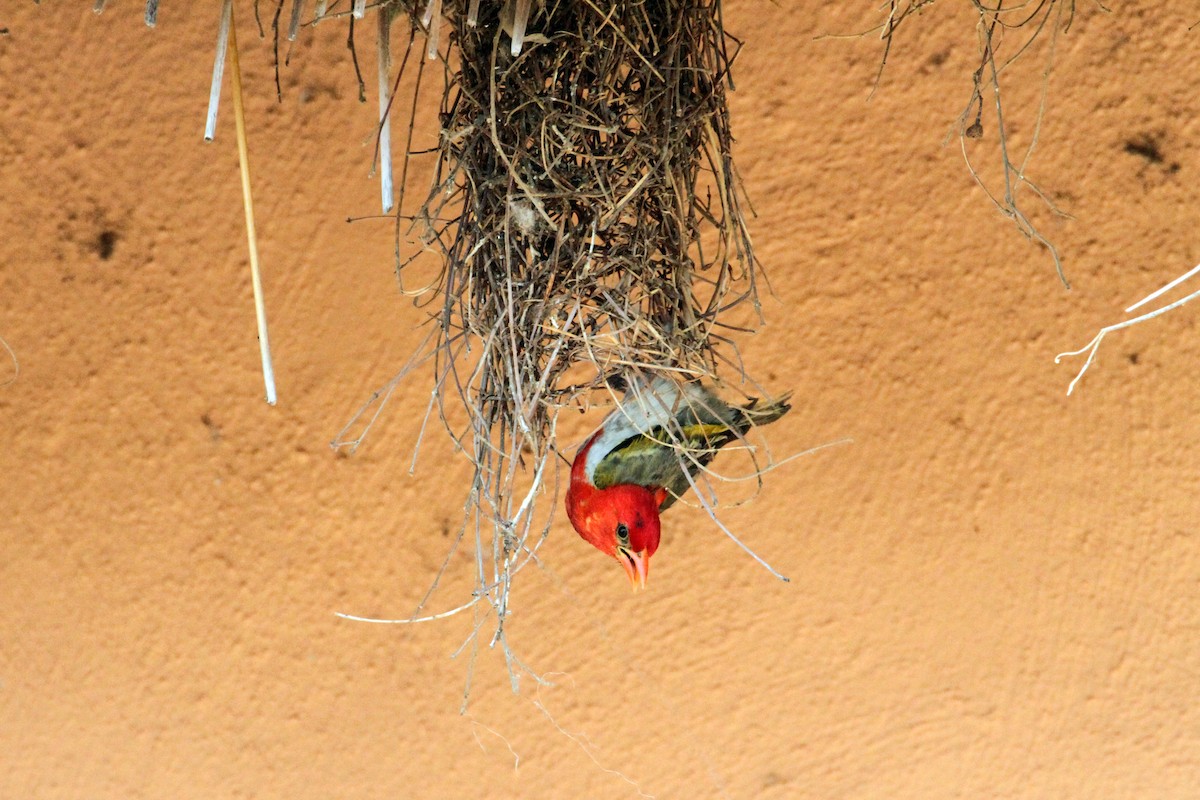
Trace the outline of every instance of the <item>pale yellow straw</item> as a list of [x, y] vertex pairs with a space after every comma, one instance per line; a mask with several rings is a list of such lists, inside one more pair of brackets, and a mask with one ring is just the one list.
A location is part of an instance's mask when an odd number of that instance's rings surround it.
[[273, 406], [276, 402], [276, 391], [268, 336], [267, 323], [259, 265], [253, 209], [241, 78], [235, 23], [231, 9], [229, 33], [229, 51], [231, 62], [233, 96], [243, 196], [258, 333], [267, 402]]

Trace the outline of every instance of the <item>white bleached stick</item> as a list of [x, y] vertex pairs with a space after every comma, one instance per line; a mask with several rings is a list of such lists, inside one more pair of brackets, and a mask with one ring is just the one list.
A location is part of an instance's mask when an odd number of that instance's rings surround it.
[[230, 8], [229, 49], [232, 71], [232, 84], [240, 168], [247, 231], [258, 334], [267, 402], [271, 405], [276, 404], [276, 390], [268, 336], [267, 323], [259, 265], [252, 200], [243, 96], [236, 33], [237, 26]]
[[[1092, 364], [1099, 346], [1105, 335], [1152, 319], [1187, 303], [1200, 296], [1200, 289], [1174, 302], [1126, 321], [1103, 327], [1091, 341], [1081, 349], [1058, 354], [1055, 358], [1055, 363], [1061, 363], [1062, 359], [1087, 353], [1087, 358], [1083, 366], [1069, 385], [1067, 395], [1071, 395], [1075, 387]], [[1127, 314], [1177, 286], [1200, 271], [1200, 264], [1188, 272], [1172, 281], [1126, 309]]]
[[297, 38], [302, 12], [303, 0], [293, 0], [293, 4], [292, 9], [287, 37], [289, 41], [293, 41]]
[[516, 0], [516, 5], [511, 34], [511, 53], [514, 57], [520, 54], [523, 44], [528, 21], [531, 10], [531, 0]]
[[214, 137], [218, 113], [225, 61], [226, 57], [232, 7], [232, 0], [224, 0], [220, 20], [207, 116], [204, 137], [205, 141], [212, 141]]
[[441, 19], [442, 0], [428, 0], [421, 22], [426, 26], [427, 36], [427, 59], [432, 60], [437, 59]]
[[338, 612], [334, 612], [334, 615], [340, 618], [352, 621], [382, 624], [412, 624], [438, 620], [447, 618], [473, 607], [485, 596], [477, 595], [471, 600], [451, 610], [421, 617], [403, 618], [394, 619], [365, 617]]
[[382, 208], [384, 214], [390, 213], [394, 204], [393, 174], [390, 141], [390, 82], [389, 78], [391, 62], [390, 55], [390, 32], [391, 10], [387, 7], [380, 7], [378, 11], [378, 78], [380, 123], [379, 138], [379, 162]]
[[1125, 313], [1131, 313], [1143, 305], [1153, 300], [1184, 282], [1199, 272], [1200, 272], [1200, 265], [1198, 265], [1186, 273], [1178, 277], [1141, 300], [1125, 309]]
[[365, 17], [365, 10], [366, 0], [354, 0], [352, 11], [354, 18], [361, 19]]

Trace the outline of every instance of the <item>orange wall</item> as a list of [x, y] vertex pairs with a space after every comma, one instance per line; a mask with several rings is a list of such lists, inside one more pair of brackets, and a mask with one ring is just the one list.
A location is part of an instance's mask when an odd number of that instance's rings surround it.
[[[1107, 15], [1084, 3], [1059, 52], [1031, 175], [1075, 218], [1035, 217], [1063, 252], [1075, 289], [1064, 292], [1044, 251], [1027, 243], [974, 186], [948, 131], [968, 96], [977, 58], [972, 18], [948, 3], [906, 23], [875, 97], [866, 101], [881, 50], [877, 39], [814, 39], [868, 27], [872, 5], [738, 1], [727, 6], [727, 27], [745, 40], [733, 102], [741, 171], [758, 213], [752, 228], [774, 287], [766, 329], [742, 343], [750, 368], [770, 386], [796, 389], [796, 410], [768, 433], [776, 454], [850, 436], [855, 443], [796, 461], [770, 474], [763, 494], [722, 518], [793, 580], [775, 583], [690, 508], [671, 511], [648, 593], [632, 596], [619, 570], [578, 540], [561, 515], [541, 553], [544, 569], [521, 574], [509, 633], [519, 655], [555, 684], [512, 695], [498, 653], [479, 653], [467, 716], [458, 715], [470, 656], [449, 657], [472, 629], [466, 616], [413, 629], [341, 622], [332, 612], [406, 616], [440, 565], [466, 492], [467, 470], [442, 439], [429, 439], [414, 477], [407, 474], [427, 383], [405, 383], [362, 451], [340, 459], [326, 446], [367, 394], [397, 370], [418, 340], [421, 313], [395, 291], [388, 222], [344, 223], [345, 216], [376, 214], [378, 189], [368, 177], [373, 104], [357, 105], [341, 23], [305, 30], [283, 75], [284, 104], [273, 100], [269, 47], [242, 30], [261, 245], [281, 402], [262, 403], [229, 102], [215, 144], [201, 142], [217, 11], [164, 2], [156, 31], [141, 26], [140, 3], [118, 2], [98, 18], [84, 4], [9, 3], [0, 48], [0, 334], [20, 358], [20, 377], [0, 390], [0, 798], [598, 798], [727, 796], [742, 798], [1187, 798], [1200, 787], [1200, 552], [1196, 306], [1110, 337], [1075, 397], [1063, 393], [1077, 365], [1054, 366], [1054, 353], [1081, 345], [1129, 303], [1197, 263], [1196, 18], [1160, 3], [1124, 2]], [[1030, 142], [1040, 66], [1035, 52], [1006, 90], [1014, 145]], [[1160, 144], [1161, 164], [1126, 149], [1147, 136]], [[971, 150], [993, 178], [994, 152], [986, 139]], [[464, 599], [453, 577], [437, 609]]]

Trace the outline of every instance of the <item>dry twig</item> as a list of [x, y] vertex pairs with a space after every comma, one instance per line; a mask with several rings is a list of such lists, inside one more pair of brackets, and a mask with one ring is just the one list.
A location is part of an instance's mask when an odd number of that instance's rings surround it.
[[[977, 20], [979, 64], [973, 75], [970, 97], [958, 119], [954, 133], [958, 136], [963, 157], [971, 176], [1002, 215], [1011, 220], [1026, 238], [1044, 247], [1050, 253], [1057, 275], [1065, 287], [1070, 288], [1057, 247], [1030, 218], [1020, 196], [1021, 188], [1027, 188], [1054, 215], [1069, 218], [1028, 175], [1030, 160], [1039, 143], [1049, 84], [1059, 33], [1069, 29], [1076, 10], [1075, 0], [1017, 0], [1008, 3], [998, 0], [992, 5], [976, 0], [971, 1]], [[1001, 94], [1002, 76], [1044, 36], [1048, 36], [1039, 102], [1029, 143], [1019, 157], [1012, 152]], [[888, 0], [885, 21], [876, 28], [885, 44], [875, 82], [877, 86], [894, 43], [896, 31], [912, 16], [933, 5], [936, 0]], [[986, 115], [993, 119], [1000, 162], [1002, 191], [993, 191], [972, 160], [967, 140], [984, 138]], [[990, 116], [984, 113], [989, 104], [992, 109]], [[1097, 0], [1096, 5], [1107, 12], [1105, 6]], [[985, 101], [988, 93], [993, 97], [990, 104]], [[1014, 37], [1013, 42], [1006, 42], [1005, 37]]]
[[[1076, 386], [1093, 363], [1101, 342], [1107, 334], [1147, 321], [1188, 303], [1200, 295], [1200, 289], [1186, 296], [1159, 308], [1128, 320], [1103, 327], [1089, 343], [1082, 348], [1058, 354], [1055, 358], [1055, 364], [1060, 363], [1064, 358], [1087, 354], [1085, 362], [1068, 386], [1067, 395], [1072, 394]], [[1134, 304], [1125, 309], [1125, 313], [1131, 313], [1147, 303], [1152, 301], [1186, 281], [1200, 272], [1200, 264], [1182, 275], [1174, 279]]]

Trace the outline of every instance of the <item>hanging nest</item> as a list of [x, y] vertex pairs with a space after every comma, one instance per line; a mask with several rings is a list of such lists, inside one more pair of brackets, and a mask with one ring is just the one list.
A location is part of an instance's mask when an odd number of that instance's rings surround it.
[[[581, 408], [631, 374], [669, 373], [677, 379], [716, 379], [719, 367], [740, 372], [724, 318], [732, 307], [750, 300], [742, 322], [757, 315], [755, 263], [731, 156], [732, 139], [726, 97], [737, 42], [723, 31], [720, 0], [596, 4], [587, 0], [506, 4], [406, 0], [379, 9], [406, 17], [433, 45], [446, 33], [436, 178], [418, 212], [400, 217], [402, 233], [440, 254], [441, 270], [424, 302], [436, 321], [436, 332], [421, 358], [433, 362], [438, 413], [475, 464], [469, 502], [476, 538], [479, 567], [474, 595], [463, 607], [497, 615], [500, 642], [512, 578], [533, 557], [553, 514], [558, 459], [554, 434], [561, 409]], [[469, 416], [466, 425], [452, 422], [459, 404]], [[402, 280], [411, 262], [398, 264]]]

